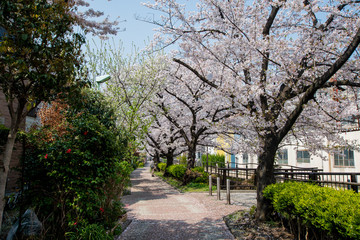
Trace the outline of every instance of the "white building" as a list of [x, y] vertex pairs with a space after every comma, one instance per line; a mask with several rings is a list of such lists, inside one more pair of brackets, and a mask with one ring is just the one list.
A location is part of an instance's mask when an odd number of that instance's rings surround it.
[[[315, 168], [321, 169], [325, 172], [360, 172], [360, 152], [355, 150], [343, 149], [336, 153], [330, 154], [324, 151], [319, 154], [321, 156], [314, 155], [305, 148], [295, 144], [280, 148], [277, 155], [276, 164], [280, 166], [290, 166], [304, 168]], [[225, 152], [225, 161], [228, 162], [230, 167], [234, 167], [237, 166], [241, 168], [247, 165], [251, 168], [255, 168], [257, 165], [257, 156], [245, 153], [231, 154]], [[360, 130], [358, 129], [353, 131], [349, 131], [341, 133], [346, 140], [355, 140], [360, 144]]]

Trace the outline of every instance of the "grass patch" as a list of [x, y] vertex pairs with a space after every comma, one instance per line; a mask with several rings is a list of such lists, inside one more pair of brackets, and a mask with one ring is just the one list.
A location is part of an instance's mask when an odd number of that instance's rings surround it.
[[[188, 184], [184, 186], [182, 186], [182, 182], [181, 181], [171, 177], [166, 177], [162, 176], [165, 174], [162, 172], [155, 172], [155, 175], [161, 178], [166, 182], [172, 186], [177, 189], [181, 192], [205, 192], [209, 191], [209, 187], [208, 183], [197, 183], [191, 182]], [[216, 189], [216, 186], [212, 186], [213, 191], [217, 190]]]

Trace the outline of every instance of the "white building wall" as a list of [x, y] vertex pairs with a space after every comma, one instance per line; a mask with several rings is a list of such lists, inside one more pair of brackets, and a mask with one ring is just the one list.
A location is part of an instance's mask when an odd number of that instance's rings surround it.
[[[297, 150], [307, 150], [306, 148], [298, 146], [287, 146], [282, 148], [287, 149], [288, 153], [288, 163], [287, 165], [304, 168], [313, 168], [315, 167], [319, 169], [323, 169], [324, 172], [360, 172], [360, 152], [354, 150], [354, 166], [335, 166], [334, 161], [334, 154], [330, 154], [324, 151], [320, 153], [322, 157], [310, 153], [310, 163], [301, 163], [297, 161]], [[345, 132], [341, 135], [347, 140], [353, 141], [357, 141], [360, 147], [360, 131], [354, 131], [350, 132]], [[255, 167], [255, 165], [251, 165], [251, 163], [258, 164], [257, 156], [249, 154], [249, 158], [248, 162], [250, 167]], [[240, 167], [246, 165], [240, 165], [243, 164], [243, 154], [239, 152], [236, 156], [236, 161]]]

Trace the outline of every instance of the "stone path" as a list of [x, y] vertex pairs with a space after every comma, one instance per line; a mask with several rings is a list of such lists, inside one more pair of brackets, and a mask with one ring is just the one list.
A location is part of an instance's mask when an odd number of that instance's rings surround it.
[[[132, 220], [130, 224], [117, 240], [160, 239], [168, 240], [175, 239], [234, 239], [222, 219], [224, 216], [241, 209], [248, 208], [246, 204], [242, 206], [240, 204], [226, 205], [225, 200], [217, 201], [215, 196], [210, 196], [206, 193], [181, 193], [167, 184], [157, 177], [151, 177], [148, 165], [147, 167], [135, 170], [132, 174], [131, 179], [132, 182], [131, 195], [124, 196], [122, 200], [125, 205], [128, 212], [128, 218]], [[253, 200], [255, 196], [253, 193]]]

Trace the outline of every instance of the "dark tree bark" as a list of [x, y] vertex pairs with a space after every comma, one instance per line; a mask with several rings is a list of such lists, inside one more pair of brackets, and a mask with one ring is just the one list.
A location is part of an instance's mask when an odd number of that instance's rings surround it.
[[267, 136], [262, 139], [260, 149], [261, 149], [258, 155], [258, 164], [256, 177], [257, 197], [257, 202], [256, 219], [261, 221], [266, 220], [268, 216], [272, 211], [272, 207], [271, 202], [263, 197], [263, 191], [265, 187], [271, 184], [275, 183], [274, 170], [274, 162], [279, 143], [278, 139], [273, 134]]
[[187, 169], [191, 170], [190, 169], [195, 167], [196, 153], [196, 145], [198, 144], [194, 144], [194, 143], [188, 146], [188, 154]]

